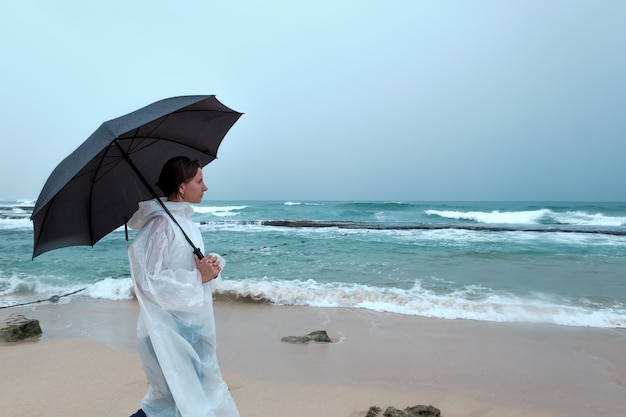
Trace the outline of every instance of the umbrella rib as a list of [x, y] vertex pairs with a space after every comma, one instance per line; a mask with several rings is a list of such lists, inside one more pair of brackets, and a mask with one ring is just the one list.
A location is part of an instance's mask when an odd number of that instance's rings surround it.
[[[97, 183], [100, 178], [104, 176], [122, 162], [118, 156], [109, 156], [108, 153], [110, 146], [106, 148], [106, 150], [95, 169], [86, 171], [76, 177], [94, 174], [92, 183]], [[155, 145], [160, 141], [177, 142], [166, 138], [154, 137], [146, 137], [136, 138], [121, 138], [117, 140], [130, 140], [131, 145], [125, 153], [130, 155], [134, 153], [139, 152], [153, 145]], [[191, 149], [205, 154], [217, 159], [217, 156], [211, 153], [201, 150], [196, 147], [186, 145], [182, 145]]]
[[[150, 143], [145, 146], [141, 146], [146, 138], [151, 138], [151, 134], [165, 122], [170, 116], [170, 113], [161, 118], [157, 125], [152, 128], [148, 135], [143, 135], [140, 137], [138, 137], [139, 127], [133, 129], [134, 133], [130, 139], [130, 143], [128, 147], [127, 154], [129, 155], [133, 153], [133, 148], [136, 140], [139, 140], [138, 148], [143, 149], [150, 146]], [[122, 150], [117, 142], [118, 149]], [[126, 133], [125, 134], [130, 133], [130, 131]]]
[[[90, 242], [94, 242], [93, 225], [93, 196], [95, 184], [104, 176], [118, 165], [121, 163], [121, 159], [114, 157], [109, 157], [108, 154], [111, 148], [112, 144], [109, 144], [105, 149], [102, 156], [98, 162], [97, 166], [93, 172], [93, 176], [90, 183], [88, 203], [88, 221], [87, 219]], [[108, 168], [105, 170], [100, 168], [104, 167]], [[85, 175], [89, 173], [86, 171]]]
[[103, 177], [107, 175], [108, 172], [112, 170], [121, 163], [121, 159], [115, 156], [109, 156], [107, 155], [109, 147], [107, 147], [107, 150], [100, 160], [96, 169], [85, 173], [84, 175], [91, 173], [92, 171], [96, 171], [95, 172], [92, 182], [92, 187]]
[[[144, 146], [147, 147], [159, 141], [175, 142], [185, 146], [196, 151], [201, 152], [214, 158], [217, 159], [217, 155], [205, 151], [196, 147], [182, 144], [178, 141], [174, 141], [168, 138], [155, 136], [151, 134], [160, 127], [169, 118], [175, 114], [201, 112], [205, 110], [189, 109], [181, 109], [177, 111], [166, 115], [160, 119], [158, 124], [152, 128], [150, 132], [140, 137], [137, 136], [139, 132], [139, 127], [131, 130], [120, 136], [116, 139], [125, 140], [130, 140], [131, 142], [127, 152], [129, 155], [133, 153], [131, 150], [136, 140], [140, 141], [140, 145], [145, 139], [152, 139], [155, 141]], [[228, 115], [230, 112], [214, 110], [224, 114], [220, 117]], [[133, 135], [126, 138], [122, 136], [127, 135], [133, 130]]]

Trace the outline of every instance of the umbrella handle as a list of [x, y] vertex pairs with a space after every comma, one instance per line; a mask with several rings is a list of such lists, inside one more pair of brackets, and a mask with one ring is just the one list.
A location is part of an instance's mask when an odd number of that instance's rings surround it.
[[196, 247], [195, 246], [193, 253], [197, 256], [199, 260], [203, 259], [204, 256], [201, 251], [200, 248]]

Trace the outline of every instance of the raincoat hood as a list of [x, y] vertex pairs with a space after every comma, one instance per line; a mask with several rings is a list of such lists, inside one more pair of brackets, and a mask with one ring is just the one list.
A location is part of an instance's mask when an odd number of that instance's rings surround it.
[[[167, 215], [162, 207], [156, 199], [139, 202], [139, 208], [133, 215], [128, 222], [128, 226], [132, 229], [138, 230], [142, 229], [149, 220], [158, 215]], [[177, 215], [186, 219], [190, 219], [194, 212], [193, 208], [187, 202], [172, 202], [163, 197], [161, 200], [172, 214]]]

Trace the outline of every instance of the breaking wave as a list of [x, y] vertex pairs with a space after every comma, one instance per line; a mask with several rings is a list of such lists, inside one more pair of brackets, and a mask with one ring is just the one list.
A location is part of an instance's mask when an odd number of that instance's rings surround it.
[[362, 308], [374, 311], [448, 319], [468, 319], [498, 322], [523, 322], [546, 323], [575, 326], [613, 328], [626, 326], [626, 306], [598, 306], [588, 301], [588, 306], [566, 305], [560, 300], [551, 301], [540, 296], [533, 298], [525, 298], [510, 294], [498, 294], [479, 287], [470, 287], [447, 294], [437, 294], [416, 283], [411, 289], [387, 288], [374, 287], [360, 284], [330, 283], [320, 283], [312, 280], [304, 281], [245, 281], [221, 280], [217, 285], [216, 293], [218, 298], [283, 305], [296, 305], [318, 307]]
[[[547, 323], [560, 325], [605, 328], [626, 328], [626, 305], [600, 305], [588, 300], [576, 305], [559, 300], [552, 300], [547, 296], [521, 297], [513, 294], [499, 293], [477, 286], [471, 286], [448, 293], [440, 294], [423, 287], [418, 281], [409, 289], [370, 286], [361, 284], [335, 283], [322, 283], [311, 280], [302, 281], [266, 280], [231, 280], [221, 279], [215, 282], [215, 296], [218, 300], [318, 307], [361, 308], [373, 311], [447, 319], [469, 319], [481, 321]], [[11, 293], [19, 294], [20, 303], [45, 302], [55, 296], [59, 297], [56, 302], [67, 303], [74, 297], [84, 297], [117, 300], [134, 298], [131, 278], [108, 278], [86, 285], [72, 285], [64, 287], [14, 277], [1, 293], [4, 308], [12, 305]]]
[[612, 227], [626, 226], [626, 217], [618, 216], [609, 216], [598, 213], [589, 213], [581, 211], [569, 211], [561, 213], [548, 209], [541, 209], [535, 210], [506, 212], [497, 210], [489, 212], [473, 211], [437, 210], [430, 209], [423, 212], [427, 215], [456, 220], [469, 220], [477, 223], [488, 224], [526, 225], [549, 224], [564, 225], [587, 226], [607, 226]]

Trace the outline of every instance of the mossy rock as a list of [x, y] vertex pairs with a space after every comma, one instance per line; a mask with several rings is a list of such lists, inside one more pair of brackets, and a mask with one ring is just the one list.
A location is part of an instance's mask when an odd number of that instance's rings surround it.
[[[415, 405], [417, 406], [408, 407], [403, 410], [399, 410], [392, 406], [390, 406], [384, 411], [383, 416], [386, 417], [441, 417], [441, 411], [432, 405]], [[377, 406], [371, 406], [365, 417], [378, 417], [382, 409]]]
[[288, 343], [294, 343], [292, 344], [302, 343], [306, 343], [310, 341], [325, 342], [332, 342], [326, 331], [322, 330], [318, 330], [310, 333], [304, 336], [287, 336], [282, 338], [281, 341]]
[[14, 342], [41, 335], [42, 331], [38, 320], [33, 319], [29, 319], [22, 315], [13, 314], [5, 317], [0, 324], [0, 341], [7, 342]]

